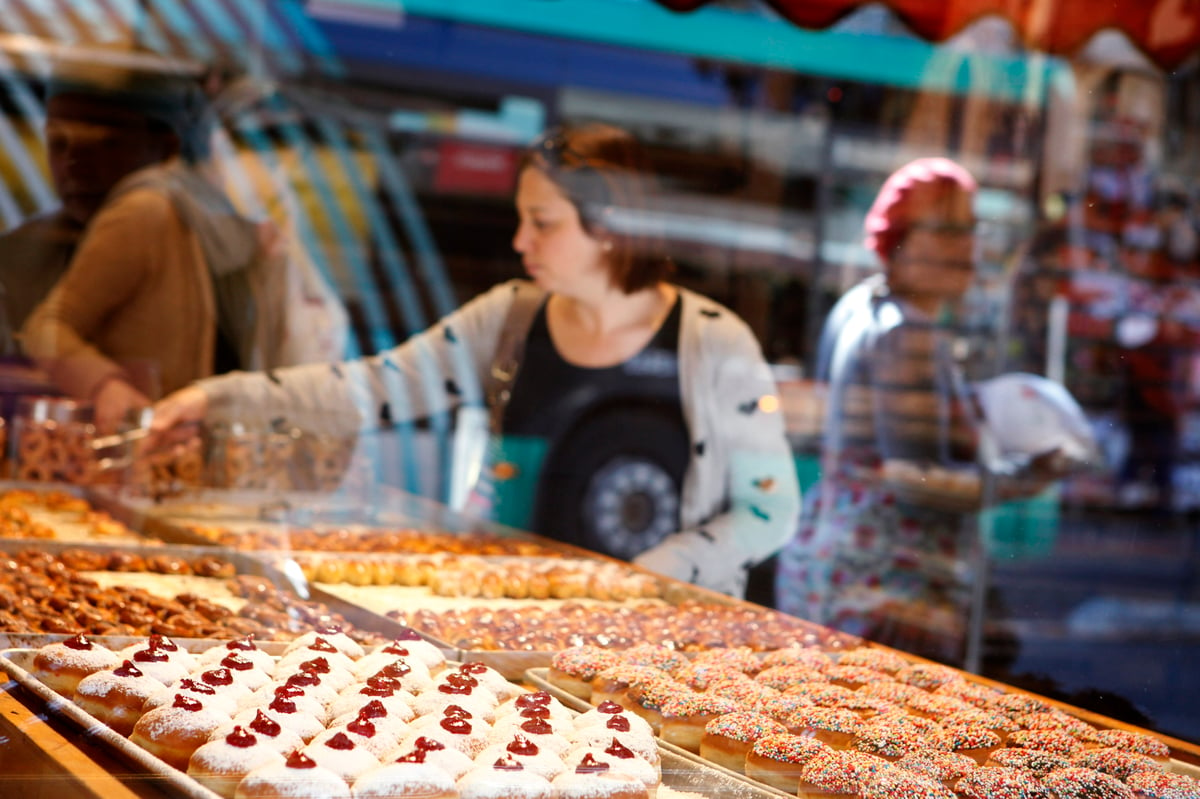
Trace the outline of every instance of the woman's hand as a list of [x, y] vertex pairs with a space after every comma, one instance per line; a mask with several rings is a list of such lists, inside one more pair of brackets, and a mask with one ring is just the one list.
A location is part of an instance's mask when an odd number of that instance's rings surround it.
[[96, 392], [93, 399], [95, 424], [99, 434], [106, 435], [116, 432], [122, 421], [130, 417], [132, 412], [148, 407], [151, 403], [147, 397], [129, 383], [119, 377], [112, 377], [104, 382]]
[[147, 447], [154, 449], [170, 443], [173, 439], [172, 433], [182, 428], [189, 428], [205, 419], [208, 409], [208, 396], [203, 390], [195, 386], [188, 386], [169, 395], [154, 405]]

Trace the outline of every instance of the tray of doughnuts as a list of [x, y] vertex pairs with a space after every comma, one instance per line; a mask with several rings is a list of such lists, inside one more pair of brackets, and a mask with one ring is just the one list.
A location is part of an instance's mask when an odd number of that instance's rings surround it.
[[[947, 667], [864, 642], [862, 646], [834, 651], [816, 645], [757, 654], [744, 649], [710, 650], [690, 658], [661, 646], [644, 644], [619, 653], [585, 646], [562, 652], [548, 668], [530, 670], [525, 681], [579, 710], [615, 705], [646, 719], [665, 744], [801, 797], [823, 790], [821, 781], [832, 769], [853, 773], [857, 766], [877, 772], [898, 768], [933, 776], [963, 796], [979, 796], [956, 784], [1002, 767], [1033, 783], [1056, 771], [1054, 779], [1173, 786], [1170, 795], [1193, 796], [1200, 793], [1200, 770], [1179, 742]], [[1105, 795], [1128, 795], [1130, 788], [1119, 786]], [[940, 795], [921, 791], [909, 795]]]
[[149, 541], [121, 518], [95, 506], [87, 499], [83, 488], [68, 484], [60, 484], [0, 481], [0, 539], [31, 539], [82, 542], [97, 541], [115, 543], [145, 544]]
[[259, 640], [288, 640], [314, 626], [337, 624], [365, 640], [391, 636], [399, 631], [399, 624], [332, 597], [308, 597], [302, 574], [293, 575], [247, 553], [171, 545], [134, 548], [55, 542], [0, 541], [0, 633], [122, 635], [164, 634], [184, 638], [231, 638], [253, 633]]
[[836, 648], [854, 645], [859, 639], [768, 609], [722, 597], [673, 591], [668, 584], [664, 599], [627, 601], [620, 603], [573, 600], [488, 606], [484, 603], [453, 610], [424, 608], [413, 611], [390, 611], [387, 616], [456, 648], [458, 659], [482, 660], [515, 680], [525, 673], [518, 670], [548, 666], [557, 653], [576, 645], [589, 644], [616, 651], [654, 639], [685, 652], [698, 652], [717, 647], [742, 646], [761, 652], [804, 643]]
[[[483, 664], [447, 661], [412, 635], [365, 649], [335, 630], [316, 630], [288, 644], [260, 645], [250, 639], [221, 642], [150, 638], [126, 642], [111, 638], [111, 647], [80, 636], [42, 647], [0, 651], [0, 667], [20, 685], [175, 795], [192, 798], [279, 795], [279, 783], [304, 783], [304, 796], [340, 799], [356, 796], [476, 796], [480, 786], [510, 785], [517, 796], [581, 796], [672, 799], [689, 795], [760, 799], [776, 794], [661, 747], [634, 717], [623, 717], [620, 731], [612, 723], [615, 716], [575, 712], [545, 692], [533, 692], [509, 682]], [[422, 793], [418, 788], [430, 785], [438, 790]]]

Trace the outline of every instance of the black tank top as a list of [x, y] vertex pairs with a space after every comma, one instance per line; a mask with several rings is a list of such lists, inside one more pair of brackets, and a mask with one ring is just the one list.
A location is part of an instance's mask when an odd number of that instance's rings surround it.
[[[646, 346], [629, 360], [611, 367], [589, 368], [570, 364], [557, 352], [548, 330], [545, 303], [539, 308], [528, 335], [524, 355], [503, 420], [503, 433], [541, 438], [548, 443], [548, 454], [540, 477], [535, 532], [627, 559], [657, 542], [665, 533], [678, 529], [678, 498], [689, 455], [690, 444], [682, 408], [678, 357], [682, 301], [678, 297], [666, 319]], [[605, 499], [595, 499], [597, 490], [604, 494], [604, 474], [612, 475], [607, 501], [614, 502], [613, 491], [639, 491], [628, 479], [638, 472], [634, 467], [619, 475], [624, 450], [635, 450], [661, 474], [669, 478], [669, 491], [660, 477], [646, 496], [635, 497], [639, 513], [624, 514], [623, 530], [604, 532], [605, 522], [594, 520], [595, 510], [582, 507]], [[630, 420], [631, 441], [622, 442], [623, 420]], [[656, 491], [660, 496], [658, 522], [652, 522]], [[596, 429], [614, 431], [596, 438]]]

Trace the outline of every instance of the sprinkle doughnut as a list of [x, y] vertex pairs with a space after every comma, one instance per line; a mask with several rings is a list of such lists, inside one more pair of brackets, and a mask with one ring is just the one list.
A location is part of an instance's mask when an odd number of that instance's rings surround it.
[[783, 724], [761, 713], [739, 711], [719, 716], [706, 724], [699, 746], [699, 754], [705, 758], [739, 773], [745, 773], [746, 756], [756, 741], [768, 735], [786, 734], [787, 730]]
[[909, 665], [909, 661], [899, 654], [888, 650], [868, 647], [862, 647], [841, 652], [838, 656], [837, 666], [855, 666], [867, 668], [887, 674], [894, 675], [899, 671]]
[[828, 750], [827, 746], [815, 739], [786, 733], [770, 734], [755, 741], [745, 759], [745, 775], [791, 794], [796, 795], [801, 771], [807, 762], [817, 755]]
[[948, 788], [952, 788], [958, 780], [975, 770], [978, 765], [971, 758], [951, 752], [942, 752], [930, 750], [920, 750], [905, 755], [895, 762], [896, 767], [928, 776], [939, 781]]
[[863, 799], [954, 799], [954, 794], [938, 780], [919, 773], [897, 769], [888, 769], [874, 774], [865, 779], [858, 795]]
[[1041, 777], [1053, 770], [1066, 767], [1071, 764], [1070, 758], [1060, 754], [1040, 749], [1006, 747], [994, 750], [984, 764], [989, 767], [1009, 768], [1029, 773], [1036, 777]]
[[839, 799], [857, 797], [869, 779], [877, 773], [890, 767], [887, 761], [869, 754], [851, 751], [828, 750], [813, 757], [802, 768], [798, 784], [798, 794], [813, 799]]
[[931, 734], [914, 724], [908, 716], [893, 714], [875, 719], [863, 725], [854, 735], [853, 743], [856, 750], [878, 756], [891, 761], [895, 761], [911, 753], [933, 749], [944, 751], [950, 751], [949, 743], [942, 741], [936, 736], [944, 735], [944, 731]]
[[1085, 750], [1072, 758], [1071, 765], [1096, 770], [1124, 781], [1134, 773], [1150, 770], [1162, 770], [1164, 766], [1148, 756], [1110, 747], [1102, 748]]
[[995, 768], [978, 768], [962, 778], [955, 785], [955, 792], [965, 799], [1054, 799], [1054, 794], [1036, 778], [1027, 772], [1007, 768], [997, 767]]
[[1140, 799], [1200, 799], [1200, 783], [1187, 776], [1154, 770], [1135, 773], [1128, 778], [1126, 783]]
[[1009, 734], [1007, 744], [1011, 747], [1041, 749], [1067, 756], [1073, 756], [1083, 749], [1083, 744], [1073, 736], [1066, 732], [1059, 730], [1019, 730]]
[[1096, 742], [1101, 746], [1114, 747], [1126, 751], [1145, 755], [1164, 763], [1170, 758], [1170, 749], [1163, 741], [1145, 733], [1114, 729], [1096, 731]]
[[1060, 799], [1134, 799], [1134, 795], [1130, 788], [1114, 777], [1091, 769], [1075, 766], [1051, 771], [1042, 778], [1042, 782]]

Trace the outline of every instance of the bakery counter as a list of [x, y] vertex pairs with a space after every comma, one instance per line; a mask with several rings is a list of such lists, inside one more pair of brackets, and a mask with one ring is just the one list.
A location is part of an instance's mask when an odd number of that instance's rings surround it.
[[90, 799], [162, 799], [173, 796], [172, 787], [165, 782], [150, 780], [143, 774], [132, 770], [106, 746], [94, 741], [71, 723], [46, 710], [44, 703], [24, 691], [13, 681], [6, 681], [0, 688], [0, 776], [0, 793], [6, 796], [20, 796], [26, 799], [55, 799], [66, 796]]

